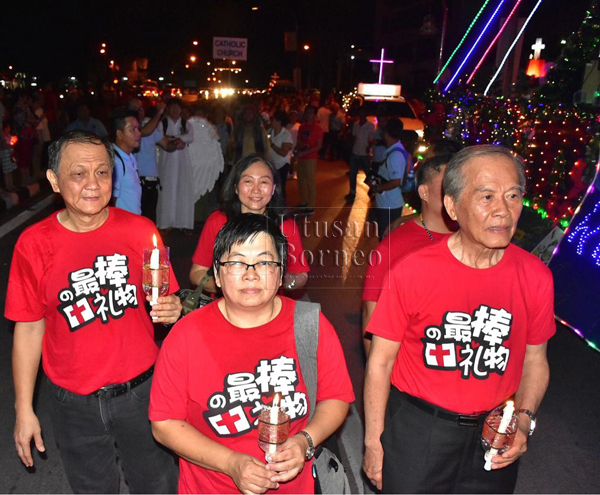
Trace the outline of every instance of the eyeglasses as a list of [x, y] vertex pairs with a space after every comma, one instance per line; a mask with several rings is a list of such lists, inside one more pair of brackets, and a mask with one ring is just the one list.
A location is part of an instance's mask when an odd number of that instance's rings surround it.
[[270, 275], [276, 273], [277, 269], [282, 266], [282, 262], [270, 261], [263, 261], [251, 264], [239, 261], [228, 261], [224, 262], [217, 262], [221, 266], [226, 267], [228, 273], [232, 275], [243, 275], [251, 267], [260, 275]]

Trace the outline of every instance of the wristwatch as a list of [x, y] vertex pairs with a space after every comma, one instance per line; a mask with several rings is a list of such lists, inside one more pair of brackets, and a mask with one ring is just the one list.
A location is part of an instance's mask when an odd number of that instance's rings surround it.
[[533, 412], [527, 409], [519, 409], [517, 414], [523, 414], [527, 415], [530, 419], [530, 426], [528, 434], [528, 436], [531, 436], [535, 430], [537, 421], [536, 416]]
[[306, 451], [305, 455], [306, 461], [310, 461], [313, 457], [315, 453], [315, 451], [314, 444], [312, 438], [309, 433], [303, 430], [298, 433], [302, 435], [307, 439], [309, 445]]

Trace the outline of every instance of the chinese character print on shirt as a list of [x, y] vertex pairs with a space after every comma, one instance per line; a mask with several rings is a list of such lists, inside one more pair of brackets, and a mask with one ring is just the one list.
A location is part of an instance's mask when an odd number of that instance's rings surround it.
[[444, 315], [442, 325], [438, 327], [430, 326], [425, 331], [425, 337], [421, 339], [424, 345], [423, 350], [424, 363], [427, 368], [445, 371], [460, 369], [462, 378], [467, 379], [471, 376], [478, 379], [486, 379], [490, 373], [496, 373], [502, 375], [506, 369], [511, 351], [503, 345], [510, 335], [512, 320], [512, 314], [503, 309], [496, 309], [482, 304], [471, 314], [462, 312], [450, 311]]
[[92, 268], [83, 268], [69, 274], [69, 287], [61, 290], [58, 296], [59, 302], [58, 310], [65, 318], [72, 332], [79, 330], [90, 323], [99, 318], [104, 325], [112, 319], [117, 319], [123, 316], [128, 307], [138, 307], [137, 298], [137, 286], [127, 283], [129, 278], [128, 259], [125, 255], [115, 254], [106, 256], [98, 256]]
[[243, 372], [228, 374], [224, 381], [224, 391], [212, 394], [208, 401], [208, 410], [204, 412], [204, 418], [210, 425], [215, 434], [221, 437], [236, 436], [244, 434], [257, 427], [258, 417], [262, 411], [264, 405], [269, 405], [277, 392], [281, 398], [280, 406], [290, 415], [290, 421], [298, 420], [308, 413], [308, 400], [305, 393], [296, 391], [296, 387], [299, 383], [296, 361], [292, 358], [281, 356], [270, 360], [260, 360], [253, 373]]

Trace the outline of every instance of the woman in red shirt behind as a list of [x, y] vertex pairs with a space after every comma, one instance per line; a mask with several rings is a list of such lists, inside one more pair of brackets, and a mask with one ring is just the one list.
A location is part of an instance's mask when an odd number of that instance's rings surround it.
[[[225, 182], [220, 199], [220, 209], [211, 214], [204, 225], [200, 238], [192, 259], [193, 263], [190, 273], [190, 280], [196, 287], [212, 265], [212, 258], [215, 238], [225, 223], [243, 213], [252, 213], [264, 215], [277, 223], [288, 241], [289, 249], [287, 264], [288, 268], [282, 286], [289, 291], [304, 287], [308, 279], [309, 266], [305, 259], [300, 232], [293, 219], [284, 219], [285, 210], [281, 192], [274, 179], [276, 173], [273, 165], [257, 154], [252, 154], [239, 161], [234, 165]], [[213, 278], [203, 288], [209, 292], [218, 292]]]

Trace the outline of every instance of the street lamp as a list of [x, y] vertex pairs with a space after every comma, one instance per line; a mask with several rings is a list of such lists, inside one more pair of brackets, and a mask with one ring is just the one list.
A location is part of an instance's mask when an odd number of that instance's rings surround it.
[[194, 46], [198, 46], [199, 42], [197, 40], [193, 40], [195, 41], [192, 41], [192, 43]]
[[197, 59], [196, 56], [192, 55], [192, 57], [191, 55], [189, 59], [192, 63], [196, 62]]
[[305, 44], [303, 47], [304, 50], [307, 51], [311, 48], [310, 47], [308, 44]]

